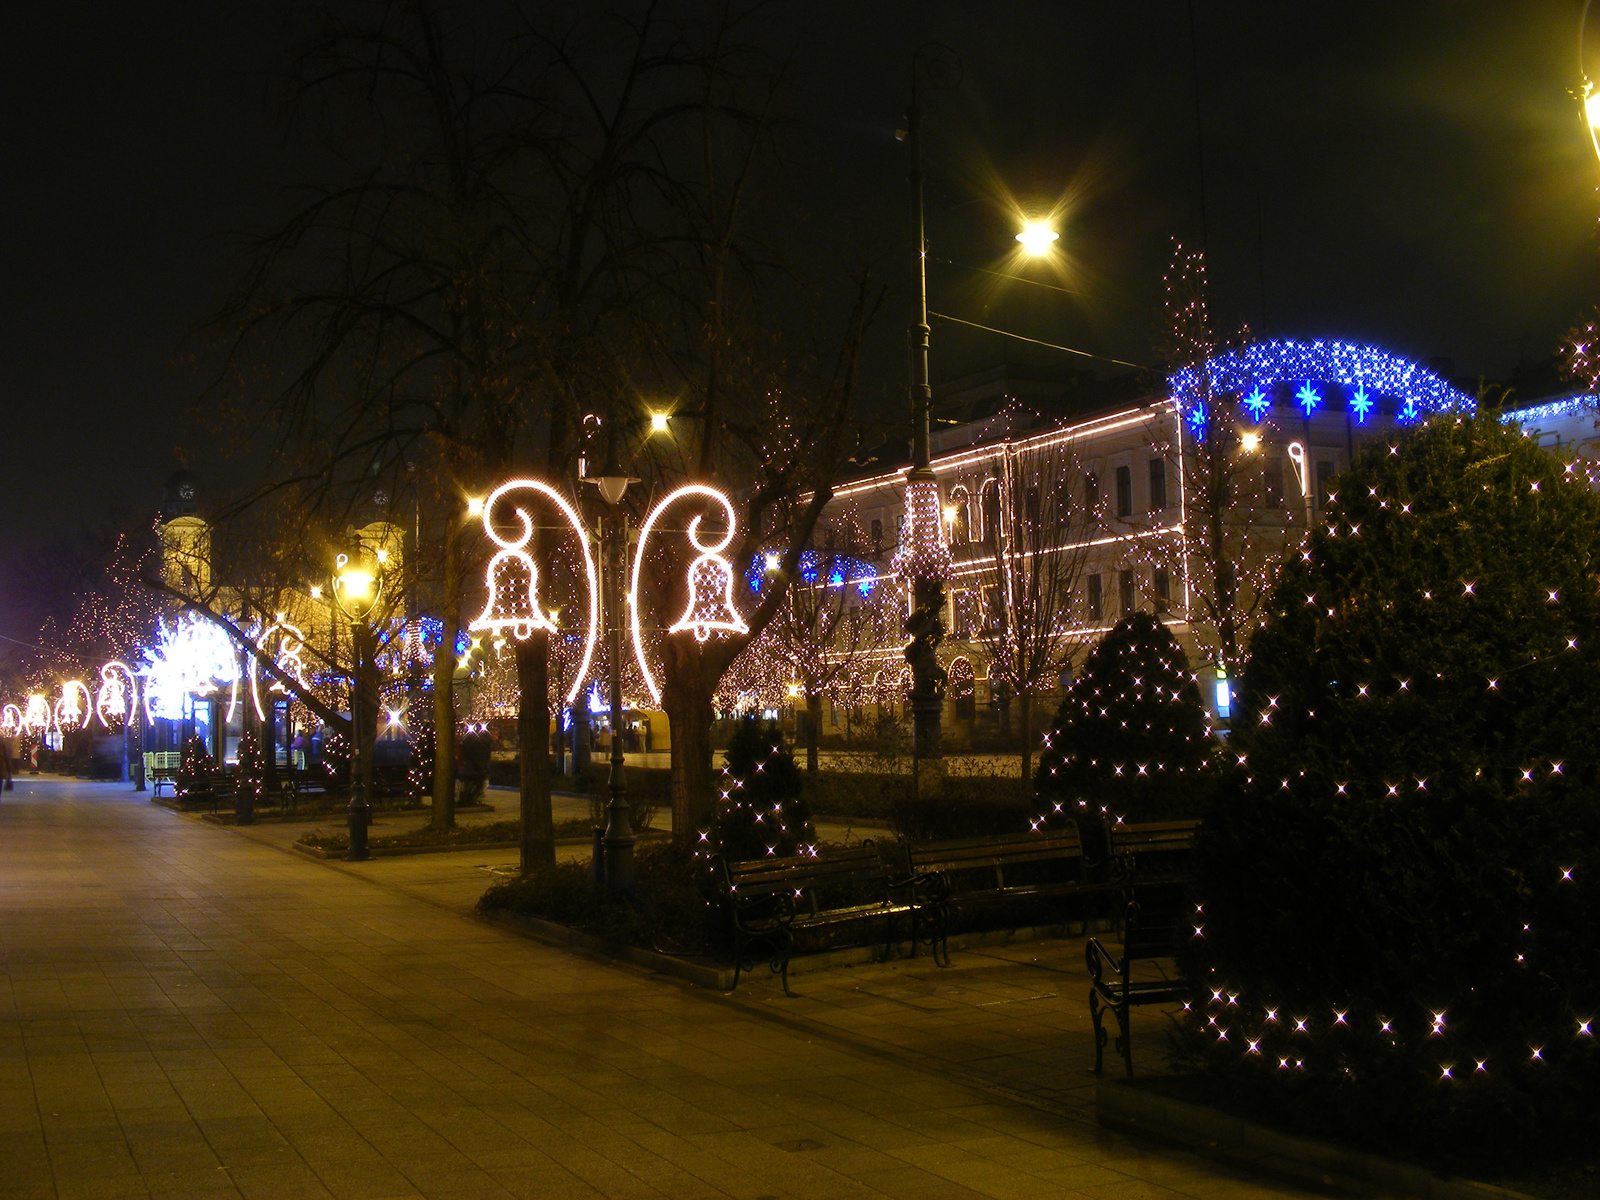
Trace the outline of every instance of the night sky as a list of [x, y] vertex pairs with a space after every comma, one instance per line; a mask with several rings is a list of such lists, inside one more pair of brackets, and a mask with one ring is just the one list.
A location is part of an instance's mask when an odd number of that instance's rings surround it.
[[[1544, 358], [1600, 283], [1594, 246], [1600, 172], [1569, 91], [1578, 85], [1576, 2], [1195, 3], [1197, 47], [1191, 48], [1188, 4], [1161, 0], [1109, 4], [1030, 0], [926, 4], [810, 2], [776, 7], [761, 26], [776, 48], [792, 47], [790, 187], [802, 214], [789, 234], [824, 272], [871, 266], [897, 288], [869, 346], [864, 394], [879, 401], [902, 394], [906, 237], [905, 154], [892, 137], [906, 103], [911, 50], [932, 39], [959, 50], [962, 82], [927, 98], [931, 253], [934, 308], [1108, 356], [1148, 363], [1159, 331], [1161, 276], [1173, 235], [1210, 249], [1216, 322], [1286, 336], [1364, 338], [1404, 355], [1452, 357], [1459, 375], [1507, 376], [1520, 358]], [[285, 15], [274, 4], [10, 5], [5, 20], [4, 279], [0, 369], [11, 558], [88, 526], [147, 519], [183, 445], [204, 480], [209, 456], [191, 421], [211, 360], [203, 327], [241, 271], [248, 239], [289, 209], [290, 186], [314, 174], [269, 95], [286, 53]], [[1008, 270], [1012, 213], [1060, 207], [1069, 273], [1038, 275], [1079, 295], [1008, 284], [966, 269]], [[935, 378], [1010, 358], [1061, 364], [1062, 357], [935, 325]], [[1202, 136], [1196, 134], [1195, 57]]]

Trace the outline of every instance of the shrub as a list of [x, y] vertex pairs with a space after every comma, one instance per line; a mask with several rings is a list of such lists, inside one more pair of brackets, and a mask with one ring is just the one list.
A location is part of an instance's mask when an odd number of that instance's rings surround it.
[[714, 882], [704, 859], [667, 843], [641, 842], [635, 852], [636, 891], [630, 902], [596, 894], [586, 863], [565, 863], [491, 887], [478, 902], [479, 912], [507, 911], [529, 915], [588, 931], [609, 941], [653, 949], [663, 953], [725, 956], [732, 949], [727, 919], [716, 898]]
[[915, 797], [908, 788], [893, 800], [893, 821], [895, 830], [913, 843], [1026, 832], [1031, 824], [1031, 788], [1024, 780], [1000, 777], [947, 775], [936, 797]]
[[1203, 936], [1191, 941], [1187, 965], [1211, 995], [1191, 1012], [1183, 1045], [1189, 1062], [1240, 1104], [1375, 1145], [1490, 1167], [1595, 1142], [1600, 1101], [1600, 1056], [1590, 1018], [1600, 1010], [1600, 817], [1594, 713], [1600, 689], [1600, 499], [1536, 445], [1490, 415], [1435, 424], [1368, 447], [1344, 478], [1306, 555], [1285, 567], [1241, 685], [1247, 720], [1232, 748], [1244, 759], [1208, 814], [1197, 848]]
[[1206, 769], [1211, 743], [1209, 724], [1188, 659], [1169, 631], [1152, 615], [1139, 612], [1121, 620], [1098, 644], [1061, 702], [1036, 775], [1038, 825], [1063, 826], [1079, 808], [1104, 811], [1134, 822], [1198, 815], [1210, 774]]

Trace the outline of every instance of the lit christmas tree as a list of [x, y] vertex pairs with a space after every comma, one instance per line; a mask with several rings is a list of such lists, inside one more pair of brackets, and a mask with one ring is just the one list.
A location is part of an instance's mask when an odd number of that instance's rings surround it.
[[240, 738], [238, 754], [238, 773], [236, 783], [236, 808], [252, 813], [263, 795], [265, 768], [260, 742], [254, 730], [246, 729]]
[[1209, 723], [1188, 659], [1169, 631], [1150, 614], [1136, 613], [1118, 623], [1097, 646], [1061, 703], [1037, 773], [1035, 828], [1059, 827], [1083, 809], [1105, 810], [1112, 819], [1151, 820], [1193, 809], [1211, 746]]
[[421, 722], [412, 731], [413, 736], [411, 761], [407, 773], [407, 795], [415, 800], [432, 796], [434, 763], [436, 754], [436, 739], [432, 722]]
[[777, 727], [750, 717], [741, 721], [726, 752], [726, 764], [720, 776], [720, 796], [713, 808], [712, 825], [705, 840], [729, 861], [745, 861], [766, 857], [785, 857], [817, 851], [809, 807], [801, 794], [801, 774]]

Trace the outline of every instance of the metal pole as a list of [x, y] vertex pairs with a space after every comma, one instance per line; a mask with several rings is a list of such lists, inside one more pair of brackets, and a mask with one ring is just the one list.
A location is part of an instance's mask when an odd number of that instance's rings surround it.
[[347, 825], [348, 839], [347, 861], [364, 861], [370, 857], [367, 843], [368, 827], [371, 813], [365, 797], [363, 770], [363, 672], [366, 638], [365, 622], [352, 619], [351, 626], [353, 663], [350, 714], [352, 733], [350, 763], [350, 794]]
[[[917, 246], [917, 306], [913, 328], [911, 396], [913, 415], [913, 466], [907, 477], [908, 493], [906, 533], [918, 548], [926, 532], [916, 528], [917, 508], [908, 501], [913, 485], [937, 486], [931, 466], [930, 431], [931, 387], [929, 365], [930, 333], [927, 298], [927, 254], [920, 140], [920, 106], [914, 59], [912, 75], [912, 101], [907, 113], [907, 138], [910, 148], [914, 227]], [[942, 758], [943, 673], [937, 663], [937, 649], [943, 638], [942, 616], [945, 594], [944, 579], [930, 571], [919, 555], [916, 560], [920, 572], [912, 581], [912, 612], [906, 627], [914, 639], [905, 654], [912, 668], [913, 758], [914, 788], [922, 789], [921, 760]], [[936, 789], [940, 772], [936, 765], [929, 778]], [[942, 532], [934, 528], [930, 537], [939, 538]], [[938, 520], [936, 505], [933, 520]]]
[[611, 737], [610, 798], [603, 838], [606, 891], [614, 896], [632, 893], [634, 884], [634, 836], [626, 799], [625, 768], [621, 731], [622, 717], [621, 680], [622, 645], [621, 586], [623, 571], [623, 548], [626, 541], [626, 517], [618, 503], [612, 507], [605, 537], [607, 612], [607, 628], [611, 667], [610, 688]]

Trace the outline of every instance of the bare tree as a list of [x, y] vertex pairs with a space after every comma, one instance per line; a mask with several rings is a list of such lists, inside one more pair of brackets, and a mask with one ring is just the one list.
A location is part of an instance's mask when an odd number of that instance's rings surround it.
[[848, 511], [825, 527], [820, 546], [802, 554], [800, 579], [790, 586], [788, 602], [780, 608], [769, 629], [771, 655], [798, 685], [805, 704], [804, 736], [807, 772], [817, 772], [823, 700], [831, 695], [836, 704], [845, 701], [837, 686], [843, 681], [856, 679], [864, 652], [885, 640], [886, 624], [898, 625], [898, 614], [881, 603], [889, 589], [878, 582], [876, 574], [859, 556], [865, 548], [860, 522]]
[[1017, 697], [1022, 734], [1021, 765], [1023, 779], [1030, 776], [1032, 751], [1031, 698], [1070, 665], [1083, 644], [1075, 629], [1072, 606], [1102, 524], [1100, 511], [1072, 489], [1085, 473], [1074, 442], [1064, 435], [1059, 439], [1035, 439], [1021, 448], [1003, 445], [998, 465], [1000, 527], [984, 529], [986, 539], [974, 561], [979, 592], [977, 639], [987, 651], [990, 682]]

